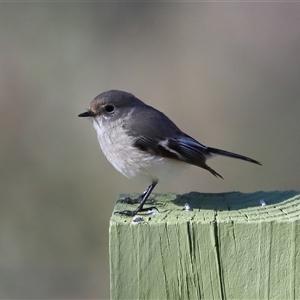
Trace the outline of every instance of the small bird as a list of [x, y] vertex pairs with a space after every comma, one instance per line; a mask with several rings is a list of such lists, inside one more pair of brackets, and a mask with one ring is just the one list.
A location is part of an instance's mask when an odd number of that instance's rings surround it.
[[92, 119], [101, 149], [108, 160], [117, 170], [125, 176], [149, 184], [148, 188], [139, 197], [140, 203], [134, 211], [126, 210], [117, 213], [128, 216], [134, 216], [140, 212], [146, 211], [152, 208], [143, 208], [145, 203], [158, 182], [165, 182], [171, 180], [178, 175], [189, 165], [195, 165], [208, 171], [217, 177], [224, 178], [206, 164], [206, 160], [216, 155], [220, 155], [243, 160], [260, 165], [262, 164], [255, 160], [245, 156], [223, 150], [205, 146], [190, 136], [181, 131], [168, 117], [158, 110], [146, 104], [130, 93], [117, 90], [110, 90], [100, 94], [92, 100], [90, 107], [87, 111], [78, 115], [80, 117], [88, 117]]

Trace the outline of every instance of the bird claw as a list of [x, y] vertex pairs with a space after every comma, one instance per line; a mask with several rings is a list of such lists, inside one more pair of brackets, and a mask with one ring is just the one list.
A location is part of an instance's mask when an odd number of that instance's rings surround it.
[[136, 215], [140, 212], [143, 212], [155, 209], [158, 211], [159, 210], [155, 207], [150, 207], [148, 208], [141, 208], [143, 209], [137, 208], [136, 210], [130, 211], [132, 210], [128, 210], [113, 212], [116, 214], [118, 214], [126, 216], [132, 216], [132, 217]]
[[[140, 196], [136, 198], [134, 198], [134, 199], [130, 197], [126, 197], [123, 199], [118, 199], [116, 203], [134, 204], [141, 203], [142, 199], [143, 200], [141, 196]], [[155, 202], [155, 200], [153, 199], [148, 199], [147, 198], [146, 203], [150, 203], [151, 204]]]
[[125, 199], [120, 199], [116, 202], [119, 203], [134, 204], [140, 203], [142, 199], [139, 197], [132, 199], [134, 198], [128, 197], [123, 198]]

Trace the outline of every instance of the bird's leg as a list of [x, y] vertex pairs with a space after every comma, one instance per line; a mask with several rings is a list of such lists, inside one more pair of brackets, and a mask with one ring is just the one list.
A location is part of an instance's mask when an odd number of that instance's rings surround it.
[[133, 211], [127, 210], [122, 211], [118, 212], [114, 212], [123, 215], [130, 216], [134, 216], [138, 213], [143, 211], [147, 211], [156, 208], [154, 209], [158, 209], [155, 207], [143, 208], [143, 207], [147, 200], [157, 183], [157, 181], [154, 181], [147, 189], [141, 196], [142, 198], [142, 200], [138, 207], [134, 210]]

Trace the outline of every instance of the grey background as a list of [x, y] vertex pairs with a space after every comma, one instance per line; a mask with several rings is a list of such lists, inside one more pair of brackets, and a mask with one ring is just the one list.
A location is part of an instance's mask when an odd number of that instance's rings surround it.
[[94, 130], [89, 121], [77, 118], [78, 113], [82, 113], [97, 94], [113, 88], [131, 92], [147, 103], [163, 111], [183, 130], [205, 144], [250, 156], [261, 161], [264, 167], [224, 158], [215, 158], [208, 163], [221, 174], [225, 180], [216, 179], [208, 172], [192, 167], [172, 183], [164, 186], [158, 185], [154, 192], [170, 192], [185, 193], [190, 191], [213, 192], [299, 189], [300, 35], [300, 3], [104, 3], [11, 3], [0, 3], [0, 149], [1, 153], [0, 196], [0, 298], [83, 298], [104, 299], [109, 297], [108, 230], [110, 216], [119, 193], [144, 191], [145, 187], [130, 181], [114, 170], [100, 151]]

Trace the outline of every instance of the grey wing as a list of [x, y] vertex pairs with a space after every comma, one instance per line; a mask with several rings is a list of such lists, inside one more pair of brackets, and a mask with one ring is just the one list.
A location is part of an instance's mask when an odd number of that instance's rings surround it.
[[168, 137], [173, 136], [180, 133], [181, 131], [168, 117], [161, 112], [157, 110], [152, 107], [146, 105], [142, 107], [142, 110], [139, 106], [133, 110], [131, 114], [124, 120], [123, 129], [127, 130], [127, 133], [135, 137], [139, 137], [141, 136], [149, 138], [156, 141], [162, 140]]
[[222, 178], [222, 176], [212, 169], [206, 164], [206, 158], [210, 155], [206, 147], [191, 137], [182, 132], [170, 119], [160, 112], [149, 106], [149, 109], [145, 109], [132, 116], [133, 118], [126, 121], [124, 127], [131, 136], [136, 137], [133, 145], [143, 151], [146, 151], [153, 154], [177, 160], [203, 168], [211, 172], [214, 176]]

